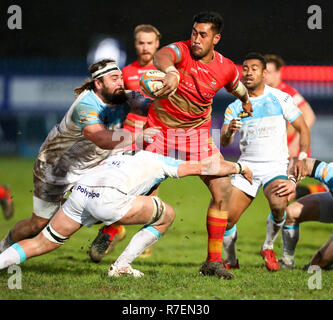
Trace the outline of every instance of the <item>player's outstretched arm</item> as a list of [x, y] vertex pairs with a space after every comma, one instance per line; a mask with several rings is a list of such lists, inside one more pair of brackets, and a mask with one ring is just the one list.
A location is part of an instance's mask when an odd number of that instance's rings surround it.
[[227, 176], [231, 174], [242, 174], [252, 185], [252, 172], [246, 165], [239, 163], [230, 162], [225, 160], [218, 155], [203, 160], [198, 162], [189, 161], [181, 163], [178, 168], [178, 176], [183, 177], [191, 175], [200, 175]]
[[86, 139], [90, 140], [92, 142], [100, 148], [107, 150], [111, 150], [117, 147], [118, 148], [122, 146], [131, 145], [134, 141], [135, 137], [133, 133], [126, 131], [121, 130], [117, 131], [113, 130], [109, 130], [102, 124], [93, 124], [85, 127], [82, 132]]

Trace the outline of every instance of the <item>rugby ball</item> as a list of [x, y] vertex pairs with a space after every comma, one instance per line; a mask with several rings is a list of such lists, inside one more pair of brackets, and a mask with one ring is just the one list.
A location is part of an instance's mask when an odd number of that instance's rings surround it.
[[[164, 84], [160, 81], [167, 75], [161, 71], [157, 70], [149, 70], [141, 75], [139, 83], [140, 83], [140, 87], [144, 93], [148, 96], [152, 98], [156, 98], [154, 92], [162, 88]], [[160, 98], [162, 97], [157, 97]]]

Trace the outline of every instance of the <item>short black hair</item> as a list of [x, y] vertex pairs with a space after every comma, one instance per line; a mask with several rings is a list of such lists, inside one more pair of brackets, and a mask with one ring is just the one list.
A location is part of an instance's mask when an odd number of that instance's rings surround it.
[[193, 17], [193, 23], [211, 23], [212, 25], [212, 29], [214, 33], [218, 34], [222, 32], [224, 26], [224, 22], [222, 17], [219, 13], [211, 11], [207, 11], [205, 12], [201, 12], [197, 14]]
[[257, 52], [251, 52], [247, 54], [244, 60], [244, 61], [246, 60], [255, 59], [260, 60], [263, 66], [263, 69], [266, 69], [266, 60], [263, 55]]

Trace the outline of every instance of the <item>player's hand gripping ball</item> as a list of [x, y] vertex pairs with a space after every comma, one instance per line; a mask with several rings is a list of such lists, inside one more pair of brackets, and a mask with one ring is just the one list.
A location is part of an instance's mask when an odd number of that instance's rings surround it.
[[[161, 71], [157, 70], [150, 70], [146, 72], [140, 77], [140, 86], [143, 92], [148, 96], [152, 98], [156, 98], [154, 92], [158, 91], [160, 89], [164, 87], [162, 80], [166, 75], [166, 74]], [[160, 98], [164, 98], [162, 97], [157, 97]]]

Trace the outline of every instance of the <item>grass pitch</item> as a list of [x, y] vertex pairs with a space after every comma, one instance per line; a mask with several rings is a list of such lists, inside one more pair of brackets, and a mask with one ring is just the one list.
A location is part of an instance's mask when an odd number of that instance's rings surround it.
[[[206, 257], [207, 238], [206, 229], [206, 209], [210, 198], [208, 190], [198, 177], [188, 177], [180, 180], [170, 179], [162, 183], [159, 196], [174, 207], [176, 211], [176, 220], [167, 233], [154, 247], [153, 256], [145, 259], [139, 258], [133, 263], [133, 267], [145, 272], [145, 277], [141, 279], [126, 278], [112, 279], [107, 278], [107, 269], [125, 247], [132, 236], [141, 226], [126, 227], [127, 235], [124, 241], [120, 242], [113, 253], [106, 256], [100, 264], [91, 263], [87, 253], [90, 244], [96, 235], [100, 225], [81, 229], [62, 247], [51, 253], [28, 260], [20, 266], [22, 271], [22, 289], [8, 289], [8, 281], [12, 275], [6, 270], [0, 271], [0, 300], [10, 299], [55, 300], [89, 299], [126, 300], [206, 300], [243, 299], [247, 300], [314, 299], [333, 299], [333, 271], [321, 271], [321, 289], [310, 290], [308, 286], [309, 279], [312, 275], [302, 270], [303, 265], [309, 261], [317, 249], [325, 243], [332, 232], [332, 225], [315, 222], [302, 224], [299, 242], [296, 253], [295, 270], [291, 271], [283, 270], [273, 273], [267, 271], [259, 254], [260, 248], [265, 238], [267, 216], [270, 212], [262, 191], [250, 207], [243, 215], [237, 226], [238, 232], [237, 252], [241, 269], [233, 271], [236, 279], [230, 281], [218, 279], [214, 277], [203, 277], [198, 274], [199, 267]], [[0, 158], [0, 183], [10, 185], [15, 204], [15, 213], [13, 218], [7, 222], [0, 214], [0, 238], [2, 239], [16, 222], [31, 215], [32, 209], [32, 160], [17, 158]], [[275, 245], [276, 256], [281, 257], [282, 243], [280, 234]]]

